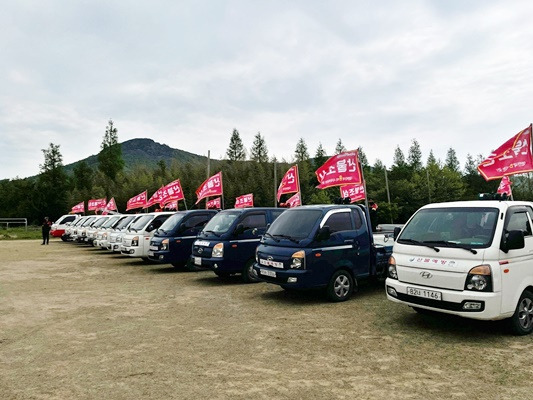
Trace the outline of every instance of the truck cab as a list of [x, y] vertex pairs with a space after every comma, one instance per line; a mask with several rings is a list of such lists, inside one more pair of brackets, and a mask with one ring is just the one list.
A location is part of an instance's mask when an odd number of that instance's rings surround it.
[[357, 286], [357, 280], [384, 275], [392, 246], [375, 245], [374, 242], [368, 213], [364, 207], [356, 205], [314, 205], [299, 207], [287, 210], [271, 225], [263, 237], [256, 253], [256, 262], [253, 269], [257, 277], [264, 281], [279, 285], [285, 289], [302, 289], [325, 288], [329, 299], [336, 302], [347, 300]]
[[482, 320], [495, 320], [506, 319], [514, 333], [521, 335], [533, 332], [533, 203], [529, 202], [488, 200], [441, 203], [424, 206], [415, 213], [397, 236], [392, 256], [389, 262], [386, 292], [389, 300], [407, 305], [420, 313], [437, 312]]
[[148, 259], [161, 263], [169, 263], [178, 268], [183, 267], [190, 259], [193, 243], [199, 233], [210, 219], [218, 212], [214, 210], [189, 210], [187, 211], [179, 211], [168, 218], [154, 234], [151, 240], [148, 255]]
[[214, 216], [199, 234], [197, 239], [193, 244], [191, 260], [194, 266], [210, 269], [220, 278], [234, 274], [242, 274], [243, 282], [254, 282], [258, 280], [252, 272], [255, 250], [268, 225], [272, 223], [285, 209], [255, 207], [253, 208], [240, 208], [224, 210]]
[[150, 243], [150, 241], [155, 232], [174, 212], [155, 212], [143, 214], [134, 222], [130, 225], [127, 231], [122, 238], [121, 253], [133, 257], [140, 257], [147, 262]]
[[[63, 237], [67, 224], [67, 223], [71, 223], [80, 217], [76, 214], [68, 214], [62, 216], [56, 221], [51, 225], [51, 229], [50, 234], [54, 237]], [[66, 239], [67, 238], [63, 239], [65, 241]]]

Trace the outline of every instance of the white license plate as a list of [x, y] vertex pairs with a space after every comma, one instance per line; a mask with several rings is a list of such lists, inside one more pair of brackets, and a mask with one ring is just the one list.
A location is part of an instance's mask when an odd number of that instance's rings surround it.
[[203, 241], [199, 240], [194, 243], [194, 244], [198, 246], [209, 247], [210, 243], [209, 241]]
[[262, 269], [260, 269], [260, 274], [263, 275], [276, 278], [276, 273], [277, 272], [268, 270]]
[[259, 263], [262, 265], [269, 266], [276, 268], [284, 269], [283, 268], [283, 262], [279, 262], [271, 260], [263, 259], [259, 259]]
[[194, 257], [194, 265], [202, 266], [200, 265], [202, 265], [202, 261], [201, 257]]
[[152, 251], [148, 251], [147, 255], [150, 256], [154, 256], [154, 252]]
[[149, 250], [155, 251], [159, 250], [158, 246], [155, 246], [151, 245], [150, 247], [149, 245]]
[[411, 287], [407, 287], [407, 294], [413, 296], [426, 298], [441, 301], [442, 299], [442, 293], [440, 292], [423, 289], [415, 288]]

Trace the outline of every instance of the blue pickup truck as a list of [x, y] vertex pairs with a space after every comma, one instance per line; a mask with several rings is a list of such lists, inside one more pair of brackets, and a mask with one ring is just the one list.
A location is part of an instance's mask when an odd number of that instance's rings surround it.
[[382, 240], [382, 244], [375, 244], [368, 211], [363, 205], [314, 205], [294, 208], [286, 211], [269, 227], [256, 251], [256, 261], [253, 267], [254, 274], [261, 280], [279, 285], [286, 290], [297, 289], [325, 288], [329, 299], [336, 302], [347, 300], [356, 288], [358, 280], [371, 277], [386, 277], [387, 261], [392, 252], [392, 241]]
[[193, 245], [191, 260], [193, 265], [200, 268], [212, 269], [219, 278], [235, 274], [242, 274], [243, 282], [253, 282], [259, 280], [252, 272], [252, 267], [254, 262], [255, 250], [268, 225], [284, 212], [284, 209], [276, 208], [255, 207], [251, 208], [229, 209], [220, 212], [210, 220], [199, 234]]
[[150, 242], [148, 254], [148, 259], [161, 263], [169, 263], [178, 268], [184, 267], [191, 255], [192, 245], [198, 234], [210, 219], [218, 212], [214, 210], [189, 210], [187, 211], [179, 211], [171, 216], [158, 228]]

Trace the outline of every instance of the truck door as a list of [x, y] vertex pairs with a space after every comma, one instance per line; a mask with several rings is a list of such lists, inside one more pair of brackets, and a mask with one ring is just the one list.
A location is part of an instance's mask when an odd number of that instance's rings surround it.
[[181, 223], [176, 232], [175, 242], [171, 248], [172, 253], [172, 258], [178, 260], [186, 260], [191, 254], [192, 245], [198, 234], [214, 214], [212, 213], [202, 213], [200, 214], [194, 214]]
[[241, 267], [247, 262], [249, 258], [254, 256], [255, 250], [259, 243], [261, 235], [265, 233], [267, 224], [266, 215], [266, 211], [259, 212], [247, 213], [238, 223], [236, 227], [242, 231], [236, 233], [234, 240], [230, 241], [231, 254], [230, 259], [235, 260], [235, 267], [240, 266]]

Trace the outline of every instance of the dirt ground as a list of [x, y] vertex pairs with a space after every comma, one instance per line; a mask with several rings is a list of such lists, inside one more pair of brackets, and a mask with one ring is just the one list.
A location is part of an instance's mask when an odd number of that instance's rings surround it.
[[145, 264], [141, 261], [54, 239], [49, 246], [41, 246], [38, 240], [0, 241], [0, 399], [393, 399], [533, 399], [533, 337], [515, 337], [508, 334], [501, 323], [490, 323], [451, 318], [424, 318], [408, 308], [386, 301], [382, 284], [362, 284], [359, 292], [349, 302], [330, 304], [319, 292], [287, 293], [277, 286], [264, 283], [243, 285], [238, 278], [221, 280], [210, 272], [178, 272], [164, 265]]

